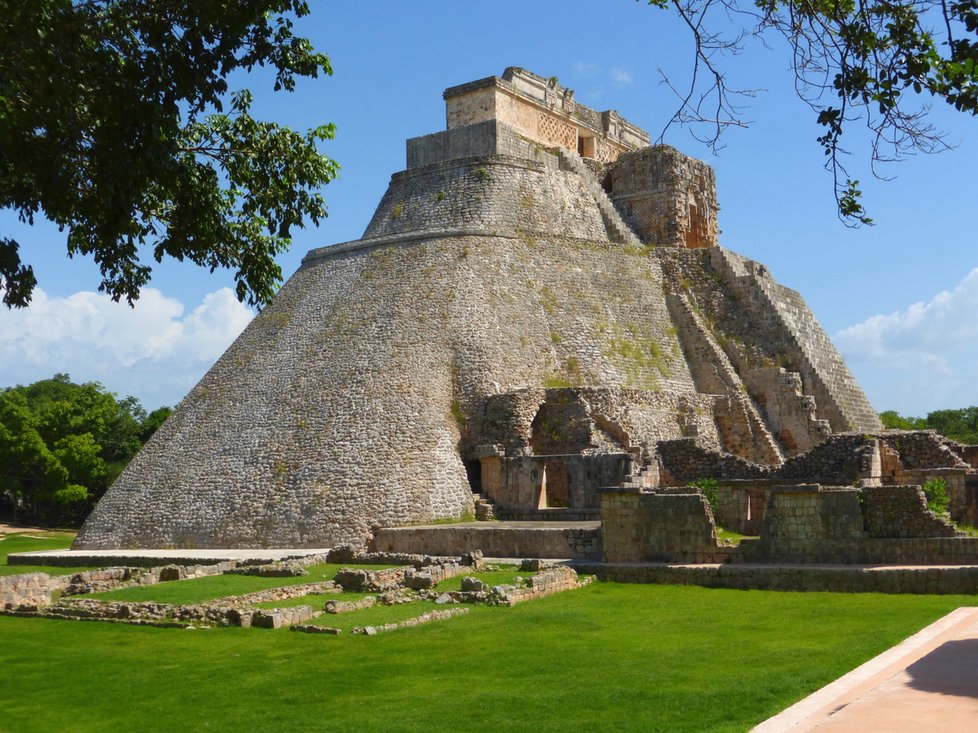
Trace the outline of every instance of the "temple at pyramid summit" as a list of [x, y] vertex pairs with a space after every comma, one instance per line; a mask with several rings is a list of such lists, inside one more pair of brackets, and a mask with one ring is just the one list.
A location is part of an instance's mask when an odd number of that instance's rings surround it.
[[[798, 292], [778, 284], [764, 266], [718, 246], [716, 181], [712, 168], [665, 145], [650, 145], [647, 133], [615, 111], [596, 111], [576, 102], [573, 90], [517, 67], [505, 73], [446, 89], [447, 130], [407, 141], [406, 169], [395, 174], [360, 240], [311, 250], [269, 307], [259, 314], [189, 394], [103, 497], [77, 537], [75, 549], [319, 547], [367, 544], [386, 529], [489, 516], [523, 521], [598, 520], [608, 491], [658, 497], [705, 478], [721, 482], [723, 523], [755, 534], [775, 486], [815, 481], [840, 486], [908, 483], [926, 448], [963, 476], [975, 473], [966, 456], [935, 434], [888, 437], [860, 387]], [[964, 512], [965, 478], [951, 497]]]

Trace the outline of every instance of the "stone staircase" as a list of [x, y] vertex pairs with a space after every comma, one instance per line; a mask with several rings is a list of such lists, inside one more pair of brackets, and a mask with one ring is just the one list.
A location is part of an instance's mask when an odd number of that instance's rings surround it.
[[576, 173], [582, 180], [597, 205], [611, 241], [637, 247], [643, 247], [642, 243], [628, 224], [624, 221], [611, 200], [578, 155], [562, 147], [557, 147], [561, 169]]

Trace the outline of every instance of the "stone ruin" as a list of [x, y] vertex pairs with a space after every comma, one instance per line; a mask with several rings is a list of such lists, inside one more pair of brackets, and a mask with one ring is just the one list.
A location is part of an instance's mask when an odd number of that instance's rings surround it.
[[[271, 305], [259, 314], [184, 400], [101, 500], [74, 542], [76, 549], [154, 547], [326, 547], [367, 541], [372, 529], [488, 515], [512, 519], [598, 519], [603, 507], [601, 488], [650, 492], [711, 476], [729, 484], [723, 509], [731, 526], [757, 530], [774, 486], [810, 482], [912, 483], [933, 466], [888, 434], [842, 359], [798, 293], [777, 283], [764, 266], [718, 246], [716, 182], [711, 168], [664, 145], [649, 145], [648, 135], [614, 111], [598, 112], [576, 102], [572, 90], [522, 69], [509, 67], [502, 75], [446, 89], [447, 130], [407, 141], [407, 170], [396, 173], [361, 239], [310, 251]], [[942, 453], [954, 482], [955, 510], [974, 511], [974, 456], [949, 445]]]

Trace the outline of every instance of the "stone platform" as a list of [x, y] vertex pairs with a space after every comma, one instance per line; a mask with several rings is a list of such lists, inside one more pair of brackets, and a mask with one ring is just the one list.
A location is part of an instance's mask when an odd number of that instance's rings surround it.
[[481, 550], [484, 555], [498, 558], [597, 559], [600, 553], [600, 521], [491, 521], [454, 524], [383, 528], [375, 531], [370, 550], [380, 552], [400, 552], [436, 555], [459, 555], [472, 550]]
[[248, 564], [261, 564], [325, 553], [329, 548], [307, 549], [264, 548], [260, 549], [125, 549], [103, 550], [55, 550], [15, 553], [8, 555], [8, 565], [38, 565], [72, 567], [101, 566], [154, 567], [162, 565], [208, 565], [228, 561], [236, 561]]
[[603, 580], [631, 583], [692, 585], [715, 588], [792, 591], [856, 592], [931, 594], [978, 594], [978, 565], [909, 565], [735, 564], [703, 563], [691, 564], [647, 563], [608, 563], [577, 561], [571, 565], [581, 574], [592, 574]]

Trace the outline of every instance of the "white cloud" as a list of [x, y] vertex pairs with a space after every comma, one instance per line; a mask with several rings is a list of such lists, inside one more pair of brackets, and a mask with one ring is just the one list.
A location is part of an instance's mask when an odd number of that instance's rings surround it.
[[574, 62], [573, 69], [574, 80], [587, 82], [587, 88], [577, 90], [593, 101], [601, 99], [611, 87], [621, 88], [630, 85], [633, 81], [633, 77], [630, 71], [624, 66], [608, 68], [592, 62]]
[[610, 76], [615, 83], [620, 86], [626, 86], [632, 83], [633, 79], [631, 74], [625, 67], [615, 67], [610, 70]]
[[49, 297], [42, 289], [35, 289], [32, 303], [27, 309], [0, 312], [0, 386], [29, 383], [65, 371], [75, 382], [98, 381], [114, 393], [137, 396], [148, 409], [178, 402], [250, 321], [255, 313], [237, 301], [232, 291], [226, 287], [206, 295], [200, 304], [187, 313], [185, 305], [153, 288], [144, 288], [133, 309], [100, 293], [82, 291], [63, 298]]
[[917, 302], [900, 311], [884, 315], [876, 315], [838, 332], [833, 339], [878, 410], [896, 409], [902, 413], [921, 416], [935, 409], [963, 407], [978, 403], [978, 268], [974, 268], [953, 290], [942, 291], [926, 302]]

